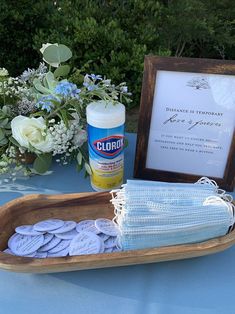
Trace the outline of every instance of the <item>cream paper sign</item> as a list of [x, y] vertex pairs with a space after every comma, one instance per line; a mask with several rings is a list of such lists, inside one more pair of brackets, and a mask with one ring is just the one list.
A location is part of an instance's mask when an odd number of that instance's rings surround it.
[[211, 176], [219, 178], [223, 178], [233, 134], [235, 123], [235, 76], [211, 74], [203, 74], [183, 72], [163, 71], [158, 71], [157, 73], [153, 106], [147, 154], [146, 167], [154, 169], [175, 172], [198, 175]]

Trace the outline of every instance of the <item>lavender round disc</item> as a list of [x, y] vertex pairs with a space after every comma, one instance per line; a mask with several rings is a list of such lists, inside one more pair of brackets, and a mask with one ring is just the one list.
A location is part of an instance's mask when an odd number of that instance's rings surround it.
[[39, 252], [46, 252], [50, 250], [56, 246], [61, 242], [61, 239], [57, 238], [58, 237], [53, 237], [52, 240], [45, 245], [44, 245], [41, 247], [40, 248], [38, 251]]
[[102, 240], [95, 234], [91, 232], [83, 231], [78, 234], [71, 242], [69, 249], [69, 255], [72, 256], [76, 255], [95, 254], [99, 253], [102, 248]]
[[39, 252], [37, 251], [35, 256], [33, 257], [36, 258], [42, 258], [40, 259], [45, 258], [46, 258], [48, 254], [46, 253], [48, 252]]
[[63, 257], [68, 255], [69, 251], [69, 247], [66, 248], [58, 252], [54, 253], [49, 253], [48, 251], [48, 258], [59, 257]]
[[78, 231], [77, 233], [76, 229], [74, 229], [65, 233], [63, 233], [55, 234], [56, 237], [60, 239], [66, 240], [70, 240], [74, 238], [74, 237], [78, 235]]
[[95, 219], [95, 225], [98, 230], [103, 233], [110, 236], [117, 236], [119, 233], [119, 231], [115, 223], [108, 219], [105, 218]]
[[101, 245], [99, 253], [104, 253], [105, 249], [104, 241], [101, 239], [100, 238], [101, 242]]
[[36, 251], [30, 254], [22, 256], [24, 257], [35, 257], [37, 252]]
[[61, 242], [49, 251], [47, 252], [51, 254], [56, 253], [63, 250], [69, 246], [71, 242], [70, 240], [62, 240]]
[[77, 224], [76, 222], [72, 221], [64, 221], [64, 225], [61, 227], [57, 229], [50, 231], [51, 234], [58, 234], [67, 232], [72, 230], [75, 229], [75, 228]]
[[110, 236], [103, 233], [98, 234], [98, 236], [104, 241], [106, 241]]
[[24, 256], [29, 255], [35, 252], [40, 248], [43, 243], [44, 239], [44, 237], [43, 235], [31, 236], [26, 235], [14, 234], [15, 235], [11, 236], [8, 242], [8, 245], [11, 251], [16, 255]]
[[3, 251], [3, 252], [11, 255], [16, 255], [8, 248]]
[[112, 248], [116, 246], [117, 244], [117, 238], [115, 237], [109, 237], [104, 243], [105, 248]]
[[92, 232], [96, 234], [100, 233], [100, 231], [96, 228], [95, 223], [95, 221], [93, 220], [85, 220], [78, 222], [76, 228], [77, 232], [88, 231], [88, 232]]
[[34, 226], [32, 225], [21, 225], [23, 226], [19, 226], [15, 228], [16, 233], [23, 235], [27, 235], [34, 236], [43, 234], [43, 232], [39, 232], [35, 230], [34, 231]]
[[65, 222], [59, 219], [47, 219], [49, 220], [44, 220], [39, 222], [34, 225], [34, 230], [39, 231], [46, 231], [46, 232], [57, 229], [63, 226]]
[[44, 235], [44, 239], [43, 246], [50, 242], [54, 236], [53, 234], [47, 233], [45, 234]]

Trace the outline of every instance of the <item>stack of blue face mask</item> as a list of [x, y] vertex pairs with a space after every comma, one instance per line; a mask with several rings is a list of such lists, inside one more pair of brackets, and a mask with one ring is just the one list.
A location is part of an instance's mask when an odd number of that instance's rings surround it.
[[120, 245], [123, 250], [131, 250], [166, 246], [189, 243], [201, 242], [216, 237], [225, 235], [234, 223], [234, 206], [230, 195], [225, 194], [225, 191], [221, 190], [213, 180], [204, 177], [194, 184], [188, 183], [173, 183], [133, 180], [129, 180], [118, 190], [112, 191], [112, 202], [115, 208], [115, 220], [119, 227], [120, 231], [119, 241]]

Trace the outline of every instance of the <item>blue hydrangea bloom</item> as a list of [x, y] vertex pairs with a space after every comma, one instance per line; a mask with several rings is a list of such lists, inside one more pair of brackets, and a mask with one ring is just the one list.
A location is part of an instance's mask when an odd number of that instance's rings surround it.
[[102, 80], [102, 79], [101, 75], [100, 75], [91, 74], [87, 76], [89, 77], [93, 80], [95, 81], [98, 80]]
[[81, 91], [81, 90], [77, 88], [76, 84], [71, 83], [67, 81], [63, 81], [59, 83], [58, 83], [56, 87], [55, 88], [54, 92], [58, 95], [66, 98], [69, 97], [75, 98], [79, 98], [79, 94]]
[[83, 85], [84, 86], [89, 90], [87, 91], [92, 91], [97, 89], [98, 88], [97, 85], [96, 85], [92, 83], [84, 82]]
[[128, 87], [126, 86], [122, 86], [120, 89], [122, 93], [127, 93], [128, 91]]
[[43, 110], [47, 110], [47, 112], [49, 112], [54, 108], [54, 104], [53, 101], [57, 101], [58, 103], [59, 99], [52, 95], [47, 95], [42, 97], [41, 97], [37, 103], [36, 102], [36, 107], [39, 108], [41, 108]]
[[98, 88], [97, 85], [91, 85], [86, 88], [90, 91], [96, 90]]
[[83, 85], [83, 86], [88, 87], [90, 84], [88, 82], [84, 82]]

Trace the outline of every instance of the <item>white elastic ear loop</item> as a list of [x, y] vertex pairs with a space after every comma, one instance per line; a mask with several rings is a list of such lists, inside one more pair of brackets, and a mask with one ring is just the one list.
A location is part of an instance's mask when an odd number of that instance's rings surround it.
[[205, 184], [213, 186], [218, 190], [219, 187], [218, 186], [216, 182], [217, 181], [212, 180], [207, 177], [201, 177], [197, 182], [196, 180], [195, 184]]
[[224, 194], [220, 197], [223, 199], [228, 202], [232, 203], [233, 199], [233, 197], [229, 194]]
[[[112, 196], [112, 199], [109, 201], [113, 204], [114, 208], [114, 218], [111, 220], [120, 228], [119, 222], [122, 217], [123, 217], [124, 213], [123, 207], [125, 204], [126, 203], [124, 198], [124, 194], [122, 193], [122, 189], [116, 189], [118, 190], [113, 190], [110, 192]], [[115, 194], [117, 195], [114, 195]]]
[[114, 194], [116, 194], [122, 190], [120, 189], [114, 189], [110, 191], [110, 193], [112, 196], [112, 198], [115, 198]]
[[[121, 189], [116, 189], [118, 190], [114, 190], [110, 191], [110, 193], [112, 196], [111, 202], [114, 203], [118, 203], [122, 204], [121, 203], [125, 202], [125, 195]], [[117, 195], [114, 195], [115, 194]]]
[[234, 206], [231, 202], [223, 200], [221, 197], [217, 196], [208, 196], [204, 202], [203, 201], [203, 206], [210, 205], [216, 205], [223, 204], [227, 206], [228, 210], [231, 214], [232, 218], [232, 222], [231, 225], [233, 225], [235, 221], [234, 212]]
[[113, 203], [114, 207], [114, 218], [111, 220], [115, 223], [118, 224], [118, 220], [120, 215], [121, 215], [122, 211], [121, 205], [120, 207], [119, 204], [117, 204]]
[[226, 191], [225, 193], [225, 190], [219, 188], [217, 191], [218, 195], [221, 196], [225, 195]]
[[235, 214], [235, 205], [233, 203], [229, 203], [229, 204], [231, 207], [233, 214], [234, 216]]

